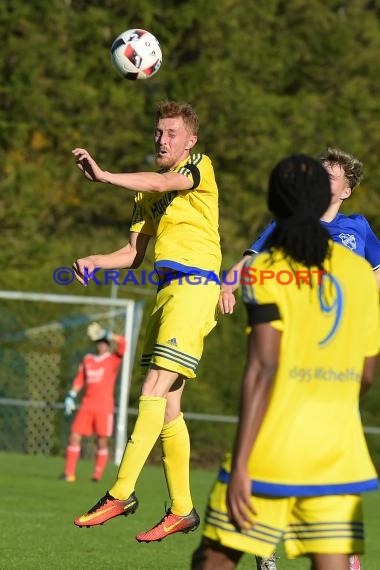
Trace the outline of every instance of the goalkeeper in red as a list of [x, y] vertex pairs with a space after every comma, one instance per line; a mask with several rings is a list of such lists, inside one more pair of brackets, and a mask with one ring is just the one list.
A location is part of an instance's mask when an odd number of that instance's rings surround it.
[[[72, 422], [68, 444], [66, 450], [66, 459], [63, 479], [71, 483], [76, 481], [76, 466], [80, 457], [82, 437], [88, 437], [95, 433], [97, 438], [97, 447], [94, 471], [91, 479], [96, 482], [101, 479], [109, 457], [108, 440], [113, 433], [114, 405], [114, 389], [120, 367], [125, 350], [126, 342], [124, 337], [113, 333], [103, 328], [97, 323], [91, 323], [88, 328], [88, 335], [91, 340], [96, 342], [97, 354], [86, 354], [73, 381], [72, 386], [64, 401], [64, 411], [66, 416], [70, 416], [76, 409], [76, 396], [83, 390], [83, 395], [80, 408]], [[116, 348], [114, 352], [109, 351], [111, 342], [116, 343]]]

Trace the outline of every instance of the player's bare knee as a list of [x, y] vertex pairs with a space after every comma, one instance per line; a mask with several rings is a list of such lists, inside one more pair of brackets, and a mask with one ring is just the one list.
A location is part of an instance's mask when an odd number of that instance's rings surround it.
[[181, 411], [180, 408], [173, 409], [168, 405], [169, 403], [168, 401], [166, 406], [164, 423], [166, 424], [177, 419], [179, 416]]
[[69, 437], [69, 444], [72, 445], [79, 445], [81, 444], [82, 436], [79, 434], [75, 433], [71, 433]]
[[142, 395], [146, 396], [159, 397], [166, 397], [172, 387], [176, 382], [178, 378], [178, 373], [163, 369], [159, 368], [152, 367], [148, 372], [144, 381], [142, 389]]
[[100, 449], [104, 450], [108, 449], [108, 439], [107, 437], [103, 437], [99, 436], [97, 440], [97, 446], [100, 451]]

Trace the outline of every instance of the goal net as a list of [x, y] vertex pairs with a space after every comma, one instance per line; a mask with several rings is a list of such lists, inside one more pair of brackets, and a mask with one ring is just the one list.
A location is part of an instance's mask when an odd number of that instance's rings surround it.
[[62, 455], [64, 451], [71, 421], [64, 418], [63, 401], [84, 355], [94, 350], [93, 344], [88, 338], [86, 333], [89, 322], [96, 321], [106, 328], [126, 337], [127, 345], [115, 394], [116, 404], [115, 432], [112, 441], [116, 463], [120, 462], [127, 436], [129, 389], [137, 342], [142, 318], [143, 304], [134, 300], [93, 297], [0, 291], [2, 302], [0, 334], [0, 450], [32, 454]]

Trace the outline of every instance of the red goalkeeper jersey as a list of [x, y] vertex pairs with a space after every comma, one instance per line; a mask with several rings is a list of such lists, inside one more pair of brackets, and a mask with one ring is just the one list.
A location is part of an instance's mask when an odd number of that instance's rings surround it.
[[117, 349], [113, 352], [107, 352], [101, 355], [91, 354], [86, 354], [79, 367], [78, 372], [73, 381], [73, 388], [77, 393], [84, 388], [84, 393], [81, 404], [81, 409], [94, 410], [99, 410], [113, 412], [114, 406], [114, 390], [117, 377], [125, 350], [126, 342], [124, 337], [120, 337], [117, 343]]

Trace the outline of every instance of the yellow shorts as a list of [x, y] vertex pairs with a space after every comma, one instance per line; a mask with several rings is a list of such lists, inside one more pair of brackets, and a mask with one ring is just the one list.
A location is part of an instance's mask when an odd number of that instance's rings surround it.
[[217, 481], [211, 492], [206, 513], [203, 535], [231, 549], [260, 556], [266, 558], [272, 555], [278, 543], [282, 538], [287, 557], [292, 558], [313, 553], [362, 553], [364, 549], [364, 532], [362, 516], [362, 504], [360, 495], [335, 495], [315, 497], [290, 497], [282, 498], [252, 495], [252, 504], [257, 512], [255, 524], [251, 530], [238, 531], [229, 520], [226, 507], [226, 484]]
[[178, 373], [187, 378], [195, 378], [197, 367], [203, 351], [204, 339], [216, 324], [216, 312], [220, 289], [219, 285], [215, 281], [194, 276], [190, 278], [175, 279], [158, 290], [155, 305], [147, 327], [145, 344], [141, 360], [141, 366], [148, 366], [152, 364]]

